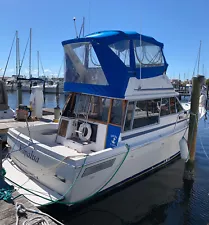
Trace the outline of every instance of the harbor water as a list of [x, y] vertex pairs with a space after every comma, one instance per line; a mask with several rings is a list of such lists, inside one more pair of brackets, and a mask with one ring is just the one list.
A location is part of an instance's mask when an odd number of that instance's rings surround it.
[[[45, 94], [44, 99], [44, 106], [42, 107], [49, 108], [53, 108], [57, 106], [56, 99], [56, 95], [54, 94]], [[15, 91], [11, 92], [8, 92], [8, 103], [11, 108], [14, 109], [17, 107], [17, 92]], [[22, 95], [22, 100], [24, 105], [29, 105], [30, 95], [30, 93], [28, 92], [23, 92]], [[66, 97], [64, 94], [60, 94], [59, 97], [59, 105], [61, 109], [64, 105]]]
[[[167, 225], [205, 225], [209, 224], [209, 181], [208, 177], [209, 173], [209, 144], [208, 140], [209, 134], [209, 120], [202, 119], [199, 123], [197, 142], [197, 147], [195, 167], [195, 178], [194, 182], [184, 183], [183, 180], [184, 161], [179, 158], [155, 172], [127, 183], [121, 187], [104, 195], [94, 199], [87, 203], [71, 208], [58, 204], [46, 207], [41, 209], [57, 218], [65, 224], [74, 225], [156, 225], [160, 224]], [[45, 95], [45, 103], [44, 107], [52, 108], [56, 106], [56, 96], [51, 94]], [[17, 100], [16, 92], [9, 93], [9, 103], [12, 108], [16, 108]], [[23, 103], [28, 105], [30, 93], [23, 93]], [[65, 100], [65, 96], [60, 94], [60, 107], [63, 107]]]

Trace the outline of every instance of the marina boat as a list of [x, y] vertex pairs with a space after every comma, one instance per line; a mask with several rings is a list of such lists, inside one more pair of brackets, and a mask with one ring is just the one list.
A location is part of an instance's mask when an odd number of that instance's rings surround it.
[[78, 38], [61, 42], [64, 48], [66, 62], [64, 91], [68, 93], [68, 98], [62, 112], [59, 124], [53, 123], [22, 128], [8, 130], [8, 143], [11, 147], [10, 152], [10, 157], [4, 161], [3, 165], [7, 172], [6, 180], [17, 187], [19, 192], [23, 194], [35, 204], [42, 205], [59, 201], [71, 205], [90, 198], [98, 193], [121, 184], [132, 178], [146, 173], [159, 167], [179, 155], [179, 142], [183, 137], [187, 138], [188, 116], [178, 99], [175, 91], [166, 74], [168, 65], [163, 52], [163, 44], [153, 38], [133, 32], [111, 31], [104, 31], [91, 34], [83, 38]]
[[[55, 83], [52, 81], [48, 81], [45, 85], [45, 93], [56, 93], [57, 87], [57, 83]], [[63, 93], [63, 83], [61, 82], [59, 82], [59, 93]]]
[[[4, 120], [5, 122], [5, 120], [14, 118], [15, 114], [14, 110], [9, 107], [8, 104], [8, 98], [7, 91], [5, 83], [6, 82], [0, 81], [0, 120]], [[0, 134], [0, 138], [4, 141], [6, 141], [6, 136], [4, 134]]]

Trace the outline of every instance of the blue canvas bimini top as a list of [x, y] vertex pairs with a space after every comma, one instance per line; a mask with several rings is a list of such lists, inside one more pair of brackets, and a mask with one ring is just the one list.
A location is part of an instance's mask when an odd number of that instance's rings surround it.
[[108, 31], [102, 31], [100, 32], [92, 33], [83, 38], [78, 38], [61, 42], [65, 51], [66, 66], [64, 91], [69, 92], [77, 92], [110, 97], [124, 98], [126, 90], [130, 77], [135, 77], [138, 79], [146, 79], [162, 75], [166, 70], [168, 65], [163, 53], [163, 44], [154, 39], [154, 38], [139, 34], [136, 32]]

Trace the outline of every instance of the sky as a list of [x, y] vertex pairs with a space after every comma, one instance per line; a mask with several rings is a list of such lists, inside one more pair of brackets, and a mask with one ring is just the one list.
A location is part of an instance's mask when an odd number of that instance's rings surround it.
[[[80, 29], [83, 17], [85, 17], [85, 34], [103, 30], [113, 30], [136, 31], [145, 35], [151, 36], [159, 41], [164, 43], [164, 54], [169, 65], [167, 73], [170, 78], [178, 78], [180, 73], [181, 79], [187, 79], [191, 78], [193, 73], [200, 43], [202, 42], [199, 74], [203, 72], [207, 78], [209, 75], [209, 13], [209, 0], [121, 0], [51, 0], [0, 0], [0, 70], [0, 77], [2, 74], [8, 57], [15, 31], [18, 30], [20, 41], [20, 54], [22, 59], [24, 50], [29, 34], [29, 29], [32, 28], [32, 74], [37, 75], [37, 51], [39, 51], [45, 74], [49, 76], [57, 76], [59, 69], [63, 62], [63, 49], [61, 43], [64, 40], [75, 38], [75, 33], [73, 17], [76, 17], [77, 28]], [[15, 74], [15, 48], [13, 48], [6, 75], [10, 75]], [[29, 60], [29, 51], [27, 50], [21, 73], [28, 76]], [[60, 75], [63, 76], [63, 69]]]

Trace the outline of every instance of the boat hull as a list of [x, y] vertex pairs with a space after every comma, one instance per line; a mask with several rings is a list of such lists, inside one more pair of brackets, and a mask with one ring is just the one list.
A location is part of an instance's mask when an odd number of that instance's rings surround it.
[[45, 149], [45, 145], [35, 142], [33, 143], [35, 147], [30, 144], [29, 140], [25, 140], [22, 135], [16, 136], [10, 131], [8, 135], [8, 142], [10, 146], [14, 146], [14, 150], [22, 149], [23, 150], [12, 152], [11, 158], [19, 168], [31, 177], [62, 196], [66, 204], [71, 205], [90, 198], [102, 191], [106, 190], [132, 178], [137, 175], [141, 175], [149, 172], [166, 163], [179, 154], [179, 142], [184, 134], [186, 127], [181, 129], [166, 136], [160, 137], [154, 141], [151, 141], [139, 146], [131, 147], [129, 151], [124, 145], [110, 151], [104, 153], [100, 160], [96, 160], [97, 155], [84, 157], [81, 161], [80, 166], [72, 163], [71, 157], [62, 158], [58, 159], [56, 155], [50, 155], [50, 151]]

